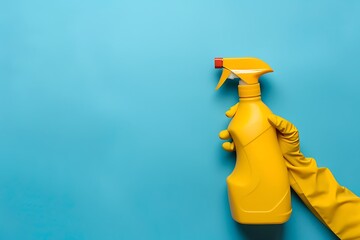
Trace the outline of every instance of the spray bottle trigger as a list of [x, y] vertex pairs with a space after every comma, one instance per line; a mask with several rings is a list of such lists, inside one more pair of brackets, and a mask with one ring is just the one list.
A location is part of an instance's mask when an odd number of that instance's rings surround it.
[[223, 71], [219, 81], [216, 87], [216, 91], [217, 90], [223, 85], [226, 80], [230, 75], [232, 72], [229, 70], [225, 68], [223, 68]]

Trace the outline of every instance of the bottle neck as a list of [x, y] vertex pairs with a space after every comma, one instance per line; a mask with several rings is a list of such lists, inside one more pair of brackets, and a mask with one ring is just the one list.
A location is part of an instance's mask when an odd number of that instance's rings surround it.
[[260, 98], [261, 95], [260, 84], [258, 83], [254, 84], [244, 85], [238, 85], [238, 90], [239, 98], [244, 100], [248, 98]]

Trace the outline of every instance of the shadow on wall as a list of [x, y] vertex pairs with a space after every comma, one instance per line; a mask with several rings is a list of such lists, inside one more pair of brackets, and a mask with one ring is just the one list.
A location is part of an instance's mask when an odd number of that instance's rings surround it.
[[236, 225], [237, 223], [237, 227], [242, 236], [244, 236], [246, 240], [282, 240], [283, 238], [284, 226], [283, 224], [275, 225], [248, 225], [240, 224], [235, 222]]

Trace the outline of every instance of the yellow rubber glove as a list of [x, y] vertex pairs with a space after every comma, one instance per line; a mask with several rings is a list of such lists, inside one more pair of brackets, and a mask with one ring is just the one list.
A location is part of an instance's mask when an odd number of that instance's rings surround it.
[[341, 239], [346, 240], [360, 239], [360, 198], [343, 186], [340, 186], [328, 168], [318, 168], [314, 158], [305, 158], [300, 151], [300, 144], [298, 131], [295, 126], [288, 121], [275, 115], [271, 115], [268, 120], [278, 131], [278, 140], [288, 169], [290, 182], [291, 186], [311, 211], [325, 224]]
[[[222, 145], [223, 149], [227, 151], [231, 152], [235, 151], [235, 144], [232, 142], [224, 142]], [[233, 106], [226, 112], [226, 116], [230, 118], [232, 118], [235, 114], [237, 110], [238, 104], [238, 103]], [[222, 130], [219, 134], [220, 139], [224, 140], [231, 139], [231, 137], [229, 132], [226, 128], [225, 130]]]

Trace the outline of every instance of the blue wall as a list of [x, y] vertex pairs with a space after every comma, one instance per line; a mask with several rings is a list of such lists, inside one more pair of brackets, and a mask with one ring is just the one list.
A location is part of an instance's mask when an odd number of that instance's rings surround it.
[[360, 157], [358, 151], [360, 128], [360, 75], [359, 71], [360, 41], [360, 2], [356, 0], [341, 1], [329, 0], [310, 1], [176, 0], [172, 1], [160, 0], [151, 1], [79, 0], [49, 1], [2, 0], [0, 4], [0, 239], [223, 239], [325, 239], [336, 239], [293, 194], [293, 213], [290, 221], [282, 226], [240, 226], [231, 219], [227, 198], [225, 180], [234, 167], [234, 155], [222, 151], [217, 133], [229, 124], [224, 112], [237, 101], [236, 85], [228, 83], [218, 91], [213, 91], [221, 73], [213, 68], [213, 57], [255, 56], [269, 63], [275, 71], [262, 79], [264, 101], [276, 113], [292, 121], [300, 129], [303, 153], [317, 159], [319, 165], [329, 167], [341, 183], [360, 195]]

